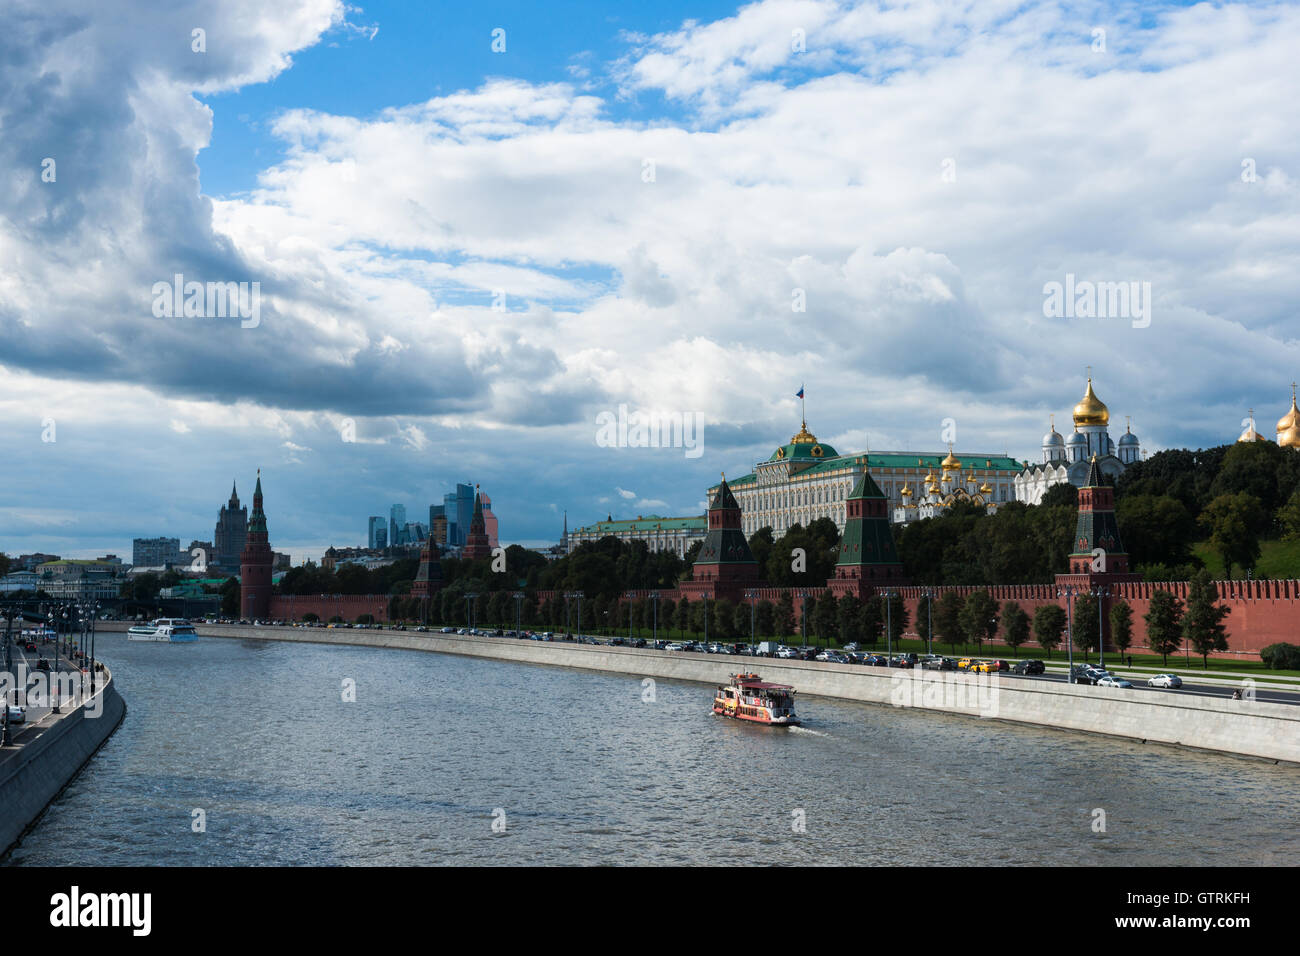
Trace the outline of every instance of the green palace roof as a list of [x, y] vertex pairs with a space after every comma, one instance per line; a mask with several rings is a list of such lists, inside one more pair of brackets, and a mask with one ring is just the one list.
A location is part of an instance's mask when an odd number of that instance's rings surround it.
[[[816, 461], [790, 475], [790, 481], [799, 481], [858, 466], [864, 462], [871, 468], [940, 470], [948, 452], [926, 453], [890, 451], [872, 453], [864, 452]], [[971, 453], [964, 456], [956, 455], [963, 471], [1000, 472], [1019, 473], [1024, 470], [1024, 464], [1016, 459], [1005, 455], [992, 455]], [[732, 489], [756, 482], [756, 472], [734, 479], [727, 479]], [[718, 488], [718, 483], [708, 487], [710, 495]], [[768, 461], [784, 460], [774, 454]], [[795, 460], [806, 461], [811, 459], [803, 458]]]
[[705, 515], [682, 517], [666, 517], [651, 515], [628, 520], [612, 520], [602, 521], [576, 530], [570, 534], [605, 534], [614, 535], [623, 533], [657, 531], [675, 531], [679, 530], [705, 532], [707, 524]]

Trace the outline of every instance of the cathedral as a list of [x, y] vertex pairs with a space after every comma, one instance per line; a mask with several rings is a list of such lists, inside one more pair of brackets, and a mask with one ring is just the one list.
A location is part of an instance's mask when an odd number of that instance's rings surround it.
[[1049, 432], [1042, 440], [1042, 461], [1029, 465], [1014, 479], [1016, 500], [1035, 505], [1040, 503], [1044, 494], [1051, 486], [1067, 482], [1078, 488], [1084, 488], [1095, 456], [1098, 475], [1114, 480], [1131, 464], [1140, 461], [1142, 456], [1139, 439], [1128, 427], [1117, 443], [1111, 439], [1108, 431], [1110, 415], [1107, 407], [1096, 395], [1089, 375], [1085, 394], [1073, 410], [1074, 430], [1067, 440], [1055, 429], [1053, 420]]
[[[1276, 441], [1279, 446], [1296, 449], [1300, 449], [1300, 407], [1297, 408], [1296, 383], [1292, 382], [1293, 391], [1291, 408], [1276, 424]], [[1237, 440], [1239, 443], [1248, 442], [1264, 442], [1269, 440], [1256, 430], [1253, 410], [1252, 408], [1246, 429]]]

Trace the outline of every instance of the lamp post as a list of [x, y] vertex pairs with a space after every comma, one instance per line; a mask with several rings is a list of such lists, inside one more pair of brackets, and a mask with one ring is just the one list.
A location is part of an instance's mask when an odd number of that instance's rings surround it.
[[1109, 588], [1103, 587], [1099, 587], [1095, 589], [1098, 606], [1099, 663], [1099, 667], [1103, 670], [1105, 669], [1104, 658], [1104, 617], [1103, 612], [1104, 602], [1110, 593]]
[[927, 607], [927, 653], [932, 656], [933, 632], [932, 607], [933, 603], [933, 595], [931, 590], [926, 589]]
[[660, 592], [656, 590], [650, 592], [650, 599], [652, 603], [652, 640], [657, 641], [657, 612], [660, 596]]
[[[11, 605], [4, 608], [3, 614], [5, 619], [5, 643], [6, 673], [10, 675], [14, 673], [12, 663], [12, 624], [14, 619], [20, 613], [15, 606]], [[9, 709], [9, 695], [6, 690], [2, 704], [3, 713], [0, 717], [0, 746], [11, 746], [11, 733], [8, 719]]]
[[521, 635], [522, 628], [521, 623], [521, 609], [524, 596], [523, 592], [516, 591], [511, 596], [515, 600], [516, 606], [516, 622], [515, 637], [518, 639]]
[[94, 602], [92, 609], [92, 615], [90, 625], [90, 671], [91, 697], [96, 693], [97, 683], [96, 677], [97, 669], [97, 661], [95, 649], [96, 623], [98, 619], [100, 606], [99, 602]]
[[807, 621], [806, 617], [807, 605], [807, 591], [799, 590], [798, 595], [801, 601], [801, 647], [805, 650], [807, 646], [806, 635], [806, 629]]
[[756, 590], [751, 589], [745, 592], [745, 597], [749, 599], [751, 604], [751, 627], [750, 656], [752, 656], [755, 643], [755, 601], [758, 595]]
[[479, 596], [477, 592], [466, 592], [465, 596], [467, 607], [467, 627], [471, 632], [473, 629], [473, 601]]
[[894, 591], [885, 591], [884, 596], [886, 605], [887, 617], [886, 638], [887, 636], [887, 658], [892, 657], [892, 599], [894, 595]]
[[1057, 597], [1066, 597], [1067, 611], [1067, 643], [1068, 665], [1067, 682], [1073, 684], [1075, 680], [1073, 665], [1072, 650], [1073, 644], [1072, 621], [1073, 597], [1076, 590], [1074, 586], [1066, 586], [1058, 590]]
[[633, 645], [633, 602], [635, 595], [635, 591], [628, 591], [625, 595], [627, 600], [629, 624], [629, 633], [628, 635], [629, 645]]

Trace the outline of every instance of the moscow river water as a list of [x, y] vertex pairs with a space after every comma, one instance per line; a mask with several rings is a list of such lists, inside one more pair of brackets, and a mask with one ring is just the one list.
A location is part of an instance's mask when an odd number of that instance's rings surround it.
[[[1292, 864], [1300, 855], [1300, 769], [1250, 760], [964, 717], [807, 697], [797, 699], [806, 727], [783, 730], [749, 726], [711, 716], [709, 686], [659, 679], [650, 695], [636, 677], [406, 651], [206, 638], [193, 645], [130, 643], [122, 633], [99, 635], [99, 655], [112, 667], [129, 709], [123, 725], [6, 861], [12, 864], [256, 865], [563, 864], [1045, 864], [1090, 865]], [[344, 701], [347, 682], [355, 682], [355, 702]], [[206, 832], [193, 832], [201, 810]]]

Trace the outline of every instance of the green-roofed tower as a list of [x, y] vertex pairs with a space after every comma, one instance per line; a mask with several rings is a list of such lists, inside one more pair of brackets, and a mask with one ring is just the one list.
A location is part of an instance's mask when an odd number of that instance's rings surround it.
[[895, 546], [888, 516], [888, 500], [868, 471], [863, 472], [845, 502], [846, 519], [833, 578], [827, 584], [838, 597], [848, 593], [864, 598], [879, 586], [896, 586], [906, 583], [903, 567]]
[[737, 598], [745, 587], [755, 585], [759, 578], [759, 569], [742, 529], [741, 510], [724, 476], [713, 497], [708, 510], [708, 529], [692, 568], [692, 581], [682, 587], [694, 599], [705, 594], [715, 597]]

